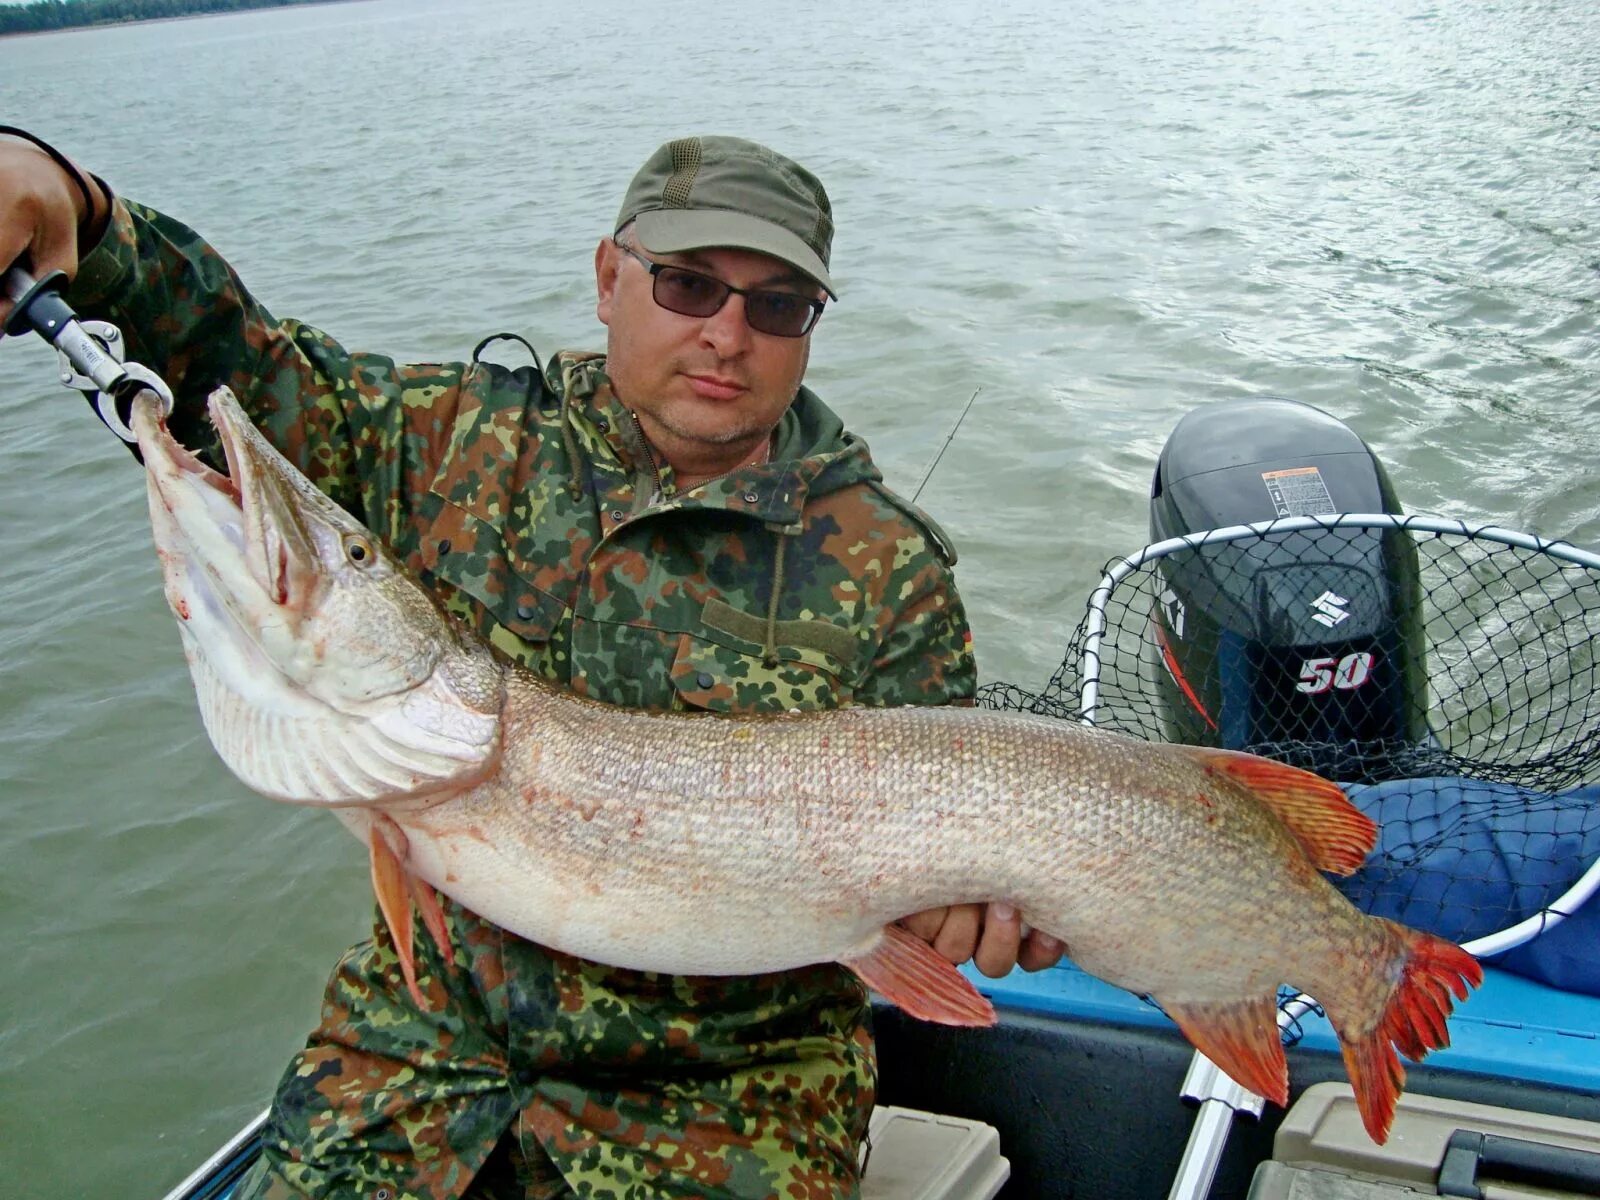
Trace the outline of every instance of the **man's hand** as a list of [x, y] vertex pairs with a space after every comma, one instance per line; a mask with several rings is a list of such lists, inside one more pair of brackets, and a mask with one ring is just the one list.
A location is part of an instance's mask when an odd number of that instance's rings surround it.
[[[84, 195], [69, 175], [44, 152], [29, 143], [0, 134], [0, 272], [21, 260], [36, 279], [57, 268], [74, 277], [82, 250], [77, 241], [80, 224], [88, 226], [92, 237], [102, 229], [110, 211], [104, 196], [92, 181], [87, 185], [96, 208], [86, 213]], [[0, 323], [10, 314], [10, 302], [0, 298]]]
[[989, 904], [971, 903], [928, 910], [903, 919], [900, 924], [916, 936], [930, 943], [939, 954], [958, 965], [972, 959], [979, 971], [990, 978], [1000, 978], [1019, 965], [1031, 972], [1054, 966], [1066, 952], [1063, 943], [1034, 929], [1023, 937], [1021, 916], [1012, 905], [997, 902]]

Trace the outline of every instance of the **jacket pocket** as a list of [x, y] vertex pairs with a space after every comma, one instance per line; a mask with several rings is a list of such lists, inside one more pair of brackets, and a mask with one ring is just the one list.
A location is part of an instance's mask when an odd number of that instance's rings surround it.
[[712, 637], [682, 634], [670, 672], [672, 683], [682, 707], [725, 713], [745, 713], [828, 710], [850, 704], [852, 695], [844, 675], [843, 664], [823, 651], [780, 646], [777, 662], [768, 666], [759, 645], [728, 636]]
[[[490, 621], [528, 643], [548, 642], [564, 616], [566, 606], [561, 599], [535, 587], [513, 569], [501, 529], [435, 494], [429, 497], [429, 506], [436, 509], [425, 529], [411, 566], [471, 598], [483, 609]], [[489, 637], [493, 630], [480, 626], [479, 633]]]

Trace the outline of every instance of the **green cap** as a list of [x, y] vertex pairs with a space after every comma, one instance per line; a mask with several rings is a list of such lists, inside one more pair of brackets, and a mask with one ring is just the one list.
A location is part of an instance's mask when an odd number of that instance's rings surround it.
[[634, 222], [638, 240], [646, 250], [669, 253], [708, 248], [737, 248], [757, 251], [789, 264], [816, 281], [833, 297], [838, 296], [827, 269], [833, 229], [830, 203], [820, 180], [797, 163], [755, 142], [727, 136], [681, 138], [667, 143], [651, 155], [630, 183], [614, 229]]

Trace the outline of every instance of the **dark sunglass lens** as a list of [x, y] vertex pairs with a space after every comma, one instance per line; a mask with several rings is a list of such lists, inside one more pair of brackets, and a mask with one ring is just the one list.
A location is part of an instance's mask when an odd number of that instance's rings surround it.
[[771, 292], [754, 292], [746, 296], [746, 314], [750, 325], [757, 330], [778, 336], [795, 337], [802, 335], [808, 328], [814, 310], [811, 304], [801, 297], [785, 293]]
[[702, 317], [715, 313], [722, 305], [729, 293], [726, 285], [708, 276], [685, 269], [666, 267], [656, 273], [653, 298], [663, 307], [683, 315]]

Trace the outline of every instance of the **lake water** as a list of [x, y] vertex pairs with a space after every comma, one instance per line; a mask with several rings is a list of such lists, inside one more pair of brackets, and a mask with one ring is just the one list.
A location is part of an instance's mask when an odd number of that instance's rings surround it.
[[[735, 132], [767, 142], [815, 168], [835, 199], [840, 300], [816, 333], [810, 383], [870, 442], [892, 483], [913, 490], [974, 389], [978, 399], [921, 498], [956, 539], [984, 677], [1039, 686], [1055, 665], [1102, 563], [1144, 542], [1149, 475], [1175, 420], [1200, 402], [1270, 393], [1310, 401], [1349, 422], [1389, 466], [1404, 506], [1599, 543], [1600, 10], [1588, 0], [1329, 0], [1314, 6], [1221, 0], [776, 3], [367, 1], [0, 41], [0, 119], [33, 128], [115, 184], [207, 232], [270, 308], [403, 358], [460, 358], [487, 332], [516, 330], [542, 349], [600, 346], [589, 262], [634, 168], [662, 140], [692, 132]], [[20, 1198], [158, 1194], [264, 1103], [286, 1059], [314, 1022], [323, 978], [370, 913], [363, 851], [331, 818], [254, 799], [226, 774], [205, 743], [151, 552], [139, 468], [54, 380], [54, 358], [38, 344], [6, 341], [0, 358], [0, 1191]]]

